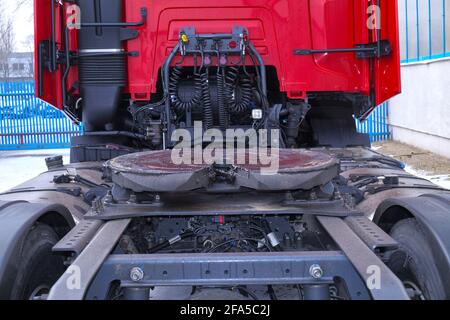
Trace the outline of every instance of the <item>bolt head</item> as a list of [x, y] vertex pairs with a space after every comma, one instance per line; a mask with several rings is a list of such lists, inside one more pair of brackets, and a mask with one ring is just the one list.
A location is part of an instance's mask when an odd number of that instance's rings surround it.
[[320, 265], [315, 264], [310, 267], [310, 275], [315, 279], [321, 279], [323, 276], [323, 271]]
[[138, 282], [142, 280], [143, 280], [144, 276], [144, 272], [141, 268], [137, 267], [134, 267], [130, 272], [130, 279], [134, 282]]

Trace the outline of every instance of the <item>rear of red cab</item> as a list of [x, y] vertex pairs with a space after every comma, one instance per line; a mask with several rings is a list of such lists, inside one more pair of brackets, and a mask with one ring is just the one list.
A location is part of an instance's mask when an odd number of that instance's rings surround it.
[[[372, 97], [373, 105], [378, 105], [401, 92], [400, 76], [397, 0], [225, 0], [221, 1], [201, 0], [124, 0], [123, 22], [139, 21], [141, 8], [146, 7], [148, 11], [146, 25], [137, 28], [140, 37], [126, 42], [126, 50], [140, 53], [135, 57], [128, 57], [128, 83], [125, 90], [135, 100], [149, 100], [152, 94], [157, 93], [157, 83], [160, 69], [169, 53], [178, 41], [180, 28], [194, 25], [198, 33], [218, 33], [229, 32], [234, 24], [247, 27], [251, 40], [263, 58], [266, 65], [276, 67], [280, 90], [292, 99], [305, 99], [310, 93], [323, 92], [339, 92], [358, 93]], [[64, 51], [64, 26], [69, 14], [73, 13], [69, 2], [52, 8], [52, 0], [35, 0], [35, 25], [36, 59], [38, 59], [39, 44], [53, 35], [57, 44], [57, 50]], [[51, 72], [37, 64], [36, 79], [38, 97], [62, 109], [63, 103], [61, 88], [64, 70], [55, 65], [57, 71]], [[320, 50], [351, 49], [361, 45], [375, 45], [382, 41], [389, 41], [390, 53], [381, 57], [361, 58], [353, 52], [326, 52], [297, 55], [296, 50]], [[76, 90], [77, 68], [73, 66], [67, 75], [66, 90]], [[77, 52], [77, 30], [70, 30], [70, 51]], [[52, 13], [57, 27], [52, 31]]]

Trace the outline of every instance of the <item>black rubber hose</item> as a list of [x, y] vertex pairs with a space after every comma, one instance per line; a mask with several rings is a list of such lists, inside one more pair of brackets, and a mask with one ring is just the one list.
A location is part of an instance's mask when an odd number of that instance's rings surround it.
[[218, 72], [217, 77], [218, 99], [219, 116], [219, 120], [220, 124], [222, 130], [226, 130], [228, 128], [229, 122], [229, 114], [228, 105], [225, 92], [226, 92], [225, 83], [225, 71], [222, 67]]
[[192, 231], [190, 230], [183, 233], [172, 239], [168, 240], [165, 241], [157, 245], [150, 249], [149, 248], [149, 253], [155, 253], [160, 251], [171, 246], [176, 243], [182, 240], [195, 236], [195, 233]]
[[[231, 102], [229, 106], [231, 113], [235, 114], [240, 114], [246, 111], [250, 108], [253, 96], [253, 88], [251, 80], [246, 76], [240, 78], [239, 69], [235, 67], [231, 67], [227, 73], [226, 78], [226, 90], [227, 100]], [[238, 87], [239, 89], [239, 95], [236, 93]]]
[[201, 83], [202, 89], [201, 93], [203, 106], [204, 121], [206, 126], [206, 129], [211, 129], [214, 125], [214, 116], [211, 98], [210, 92], [208, 71], [207, 73], [207, 71], [201, 74]]
[[183, 66], [176, 66], [172, 71], [170, 78], [169, 91], [171, 101], [173, 106], [177, 112], [191, 112], [193, 108], [199, 104], [200, 100], [201, 91], [201, 87], [196, 85], [194, 90], [195, 90], [194, 96], [188, 101], [183, 101], [179, 96], [179, 86], [183, 73]]

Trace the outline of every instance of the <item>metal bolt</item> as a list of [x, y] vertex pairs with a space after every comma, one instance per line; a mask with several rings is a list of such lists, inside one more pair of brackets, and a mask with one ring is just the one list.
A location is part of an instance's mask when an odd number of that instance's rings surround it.
[[93, 201], [92, 206], [92, 211], [91, 211], [93, 216], [96, 216], [102, 213], [104, 208], [103, 205], [103, 204], [100, 198], [97, 198], [97, 199]]
[[110, 192], [109, 190], [103, 201], [103, 204], [106, 205], [113, 203], [113, 199], [114, 200], [111, 190]]
[[141, 281], [144, 277], [144, 272], [141, 268], [137, 267], [135, 267], [131, 269], [130, 274], [130, 278], [133, 282], [137, 282]]
[[128, 199], [128, 204], [137, 204], [137, 195], [135, 193], [131, 193], [130, 196], [129, 201]]
[[319, 265], [316, 264], [311, 266], [309, 271], [311, 276], [315, 279], [319, 279], [322, 278], [323, 274], [323, 271], [320, 265]]

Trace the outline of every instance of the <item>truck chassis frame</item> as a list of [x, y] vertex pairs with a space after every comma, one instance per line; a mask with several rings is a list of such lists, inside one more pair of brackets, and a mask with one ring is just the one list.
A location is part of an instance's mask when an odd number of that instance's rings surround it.
[[[305, 298], [316, 300], [327, 296], [329, 286], [337, 278], [344, 279], [351, 299], [368, 299], [373, 298], [382, 300], [399, 299], [409, 299], [403, 285], [368, 246], [374, 244], [368, 239], [378, 239], [378, 245], [372, 249], [394, 246], [396, 242], [369, 220], [365, 218], [338, 218], [321, 216], [317, 218], [341, 248], [341, 251], [229, 254], [171, 254], [137, 255], [109, 254], [113, 247], [113, 240], [118, 240], [130, 222], [128, 219], [106, 222], [85, 249], [71, 265], [78, 267], [84, 277], [79, 290], [67, 290], [67, 284], [73, 274], [67, 273], [54, 285], [49, 298], [69, 300], [76, 299], [107, 299], [109, 289], [114, 282], [120, 282], [120, 286], [134, 298], [147, 299], [149, 287], [158, 286], [176, 286], [185, 285], [198, 286], [207, 285], [222, 286], [267, 284], [304, 285]], [[379, 288], [368, 289], [365, 283], [371, 275], [370, 266], [378, 266], [381, 271], [381, 283]], [[355, 226], [355, 219], [366, 225], [365, 242], [356, 233], [363, 229]], [[76, 227], [61, 243], [70, 242], [70, 238], [79, 233]], [[316, 267], [319, 274], [313, 273]]]

